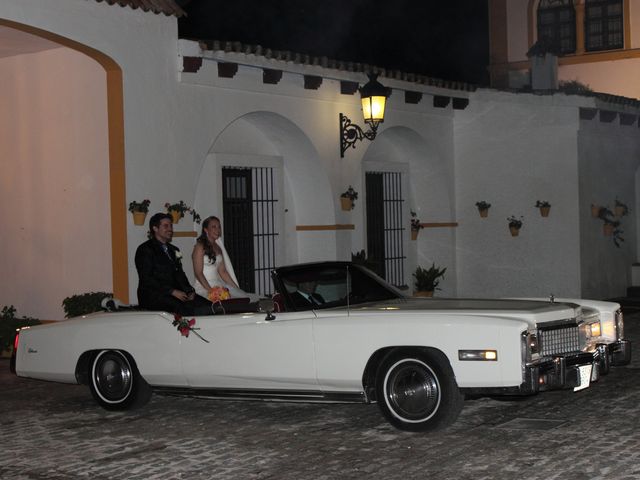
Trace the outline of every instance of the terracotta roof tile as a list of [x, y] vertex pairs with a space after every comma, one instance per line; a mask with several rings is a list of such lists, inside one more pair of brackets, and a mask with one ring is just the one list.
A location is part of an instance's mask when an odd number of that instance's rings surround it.
[[150, 11], [156, 14], [162, 13], [168, 16], [172, 15], [177, 17], [181, 17], [186, 15], [185, 11], [173, 0], [95, 0], [99, 2], [104, 1], [110, 5], [117, 4], [121, 6], [129, 6], [134, 9], [139, 8], [146, 12]]
[[414, 83], [427, 85], [454, 90], [473, 91], [477, 89], [476, 85], [463, 82], [438, 79], [419, 74], [386, 69], [378, 66], [355, 62], [337, 60], [288, 51], [274, 50], [257, 45], [249, 45], [237, 42], [214, 40], [199, 40], [203, 49], [211, 51], [220, 51], [260, 56], [271, 59], [304, 65], [319, 66], [326, 68], [351, 72], [378, 72], [380, 76]]

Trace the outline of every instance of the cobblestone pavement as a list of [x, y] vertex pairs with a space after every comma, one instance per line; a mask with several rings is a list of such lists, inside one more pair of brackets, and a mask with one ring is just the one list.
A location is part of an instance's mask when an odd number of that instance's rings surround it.
[[[99, 480], [116, 479], [359, 479], [364, 478], [407, 479], [430, 478], [471, 480], [496, 479], [640, 479], [640, 421], [637, 411], [640, 400], [640, 360], [637, 349], [631, 365], [617, 368], [587, 390], [575, 393], [570, 391], [549, 392], [517, 401], [488, 399], [467, 400], [458, 422], [445, 431], [429, 434], [406, 433], [393, 429], [381, 416], [376, 405], [337, 405], [224, 401], [154, 395], [148, 406], [135, 412], [113, 413], [98, 408], [86, 386], [64, 385], [17, 378], [8, 372], [8, 360], [0, 360], [0, 478], [16, 480], [39, 479], [63, 480], [87, 478]], [[640, 314], [627, 315], [627, 335], [637, 346], [640, 335]]]

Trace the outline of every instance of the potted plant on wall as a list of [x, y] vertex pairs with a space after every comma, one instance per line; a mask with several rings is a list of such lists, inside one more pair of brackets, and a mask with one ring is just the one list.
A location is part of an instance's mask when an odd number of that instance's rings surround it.
[[172, 217], [172, 223], [177, 224], [180, 219], [184, 217], [185, 213], [191, 213], [194, 223], [200, 223], [201, 219], [200, 215], [191, 207], [190, 207], [183, 201], [181, 200], [177, 203], [172, 204], [168, 203], [165, 203], [165, 207], [167, 211]]
[[488, 212], [491, 205], [485, 201], [479, 201], [475, 204], [478, 209], [480, 216], [480, 217], [485, 218], [488, 216]]
[[411, 240], [416, 240], [421, 229], [424, 228], [417, 216], [416, 212], [412, 211], [410, 213], [412, 218], [411, 219]]
[[548, 217], [550, 212], [551, 204], [547, 201], [543, 201], [537, 200], [535, 206], [535, 207], [540, 209], [540, 213], [542, 217]]
[[523, 225], [523, 219], [522, 215], [519, 219], [514, 216], [512, 216], [507, 218], [510, 232], [512, 236], [518, 236], [519, 232]]
[[620, 224], [619, 220], [614, 220], [614, 216], [613, 212], [606, 207], [600, 207], [598, 212], [598, 216], [603, 222], [603, 232], [604, 236], [612, 236], [614, 232]]
[[429, 269], [424, 269], [418, 266], [413, 274], [415, 280], [414, 284], [415, 288], [414, 296], [419, 297], [432, 297], [439, 284], [441, 279], [446, 271], [446, 267], [441, 269], [435, 266], [435, 262]]
[[145, 219], [149, 209], [150, 201], [151, 200], [145, 199], [141, 202], [134, 201], [130, 202], [128, 210], [133, 214], [133, 220], [135, 225], [144, 225]]
[[627, 216], [630, 210], [626, 204], [620, 201], [616, 197], [615, 202], [614, 210], [616, 218], [617, 217]]
[[612, 236], [614, 245], [619, 248], [621, 243], [624, 242], [624, 238], [622, 236], [623, 230], [619, 228], [621, 224], [620, 221], [615, 219], [612, 211], [605, 207], [600, 207], [598, 214], [598, 218], [600, 218], [603, 222], [603, 232], [604, 236]]
[[352, 210], [355, 206], [355, 201], [358, 197], [358, 193], [353, 189], [350, 184], [348, 190], [340, 195], [341, 205], [341, 209], [344, 211], [348, 211]]

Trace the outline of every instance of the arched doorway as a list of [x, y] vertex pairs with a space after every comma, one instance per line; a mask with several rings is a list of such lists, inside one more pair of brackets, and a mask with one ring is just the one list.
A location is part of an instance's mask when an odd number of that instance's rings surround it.
[[50, 32], [0, 18], [0, 34], [12, 34], [14, 54], [3, 50], [5, 106], [12, 105], [4, 118], [4, 165], [11, 174], [2, 177], [11, 188], [2, 190], [13, 198], [11, 204], [4, 198], [5, 210], [12, 207], [5, 231], [5, 270], [11, 272], [11, 290], [4, 292], [0, 303], [15, 304], [20, 314], [50, 318], [62, 318], [61, 301], [67, 296], [94, 290], [112, 290], [122, 301], [128, 301], [127, 247], [125, 190], [122, 74], [120, 67], [109, 57], [96, 50]]

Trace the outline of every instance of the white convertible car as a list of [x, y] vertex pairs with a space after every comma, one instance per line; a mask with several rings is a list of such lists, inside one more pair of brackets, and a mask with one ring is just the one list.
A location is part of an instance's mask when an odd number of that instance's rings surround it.
[[389, 422], [400, 429], [418, 431], [442, 428], [454, 422], [463, 406], [464, 395], [528, 395], [555, 388], [585, 389], [613, 366], [630, 362], [631, 345], [624, 337], [622, 313], [617, 303], [580, 300], [549, 300], [425, 299], [409, 298], [366, 269], [349, 262], [326, 262], [277, 268], [272, 274], [278, 298], [245, 305], [246, 312], [221, 314], [178, 320], [170, 313], [133, 310], [94, 314], [51, 324], [22, 329], [16, 342], [15, 369], [18, 376], [62, 382], [87, 384], [97, 402], [106, 409], [128, 409], [146, 404], [153, 391], [217, 397], [317, 401], [376, 402]]

